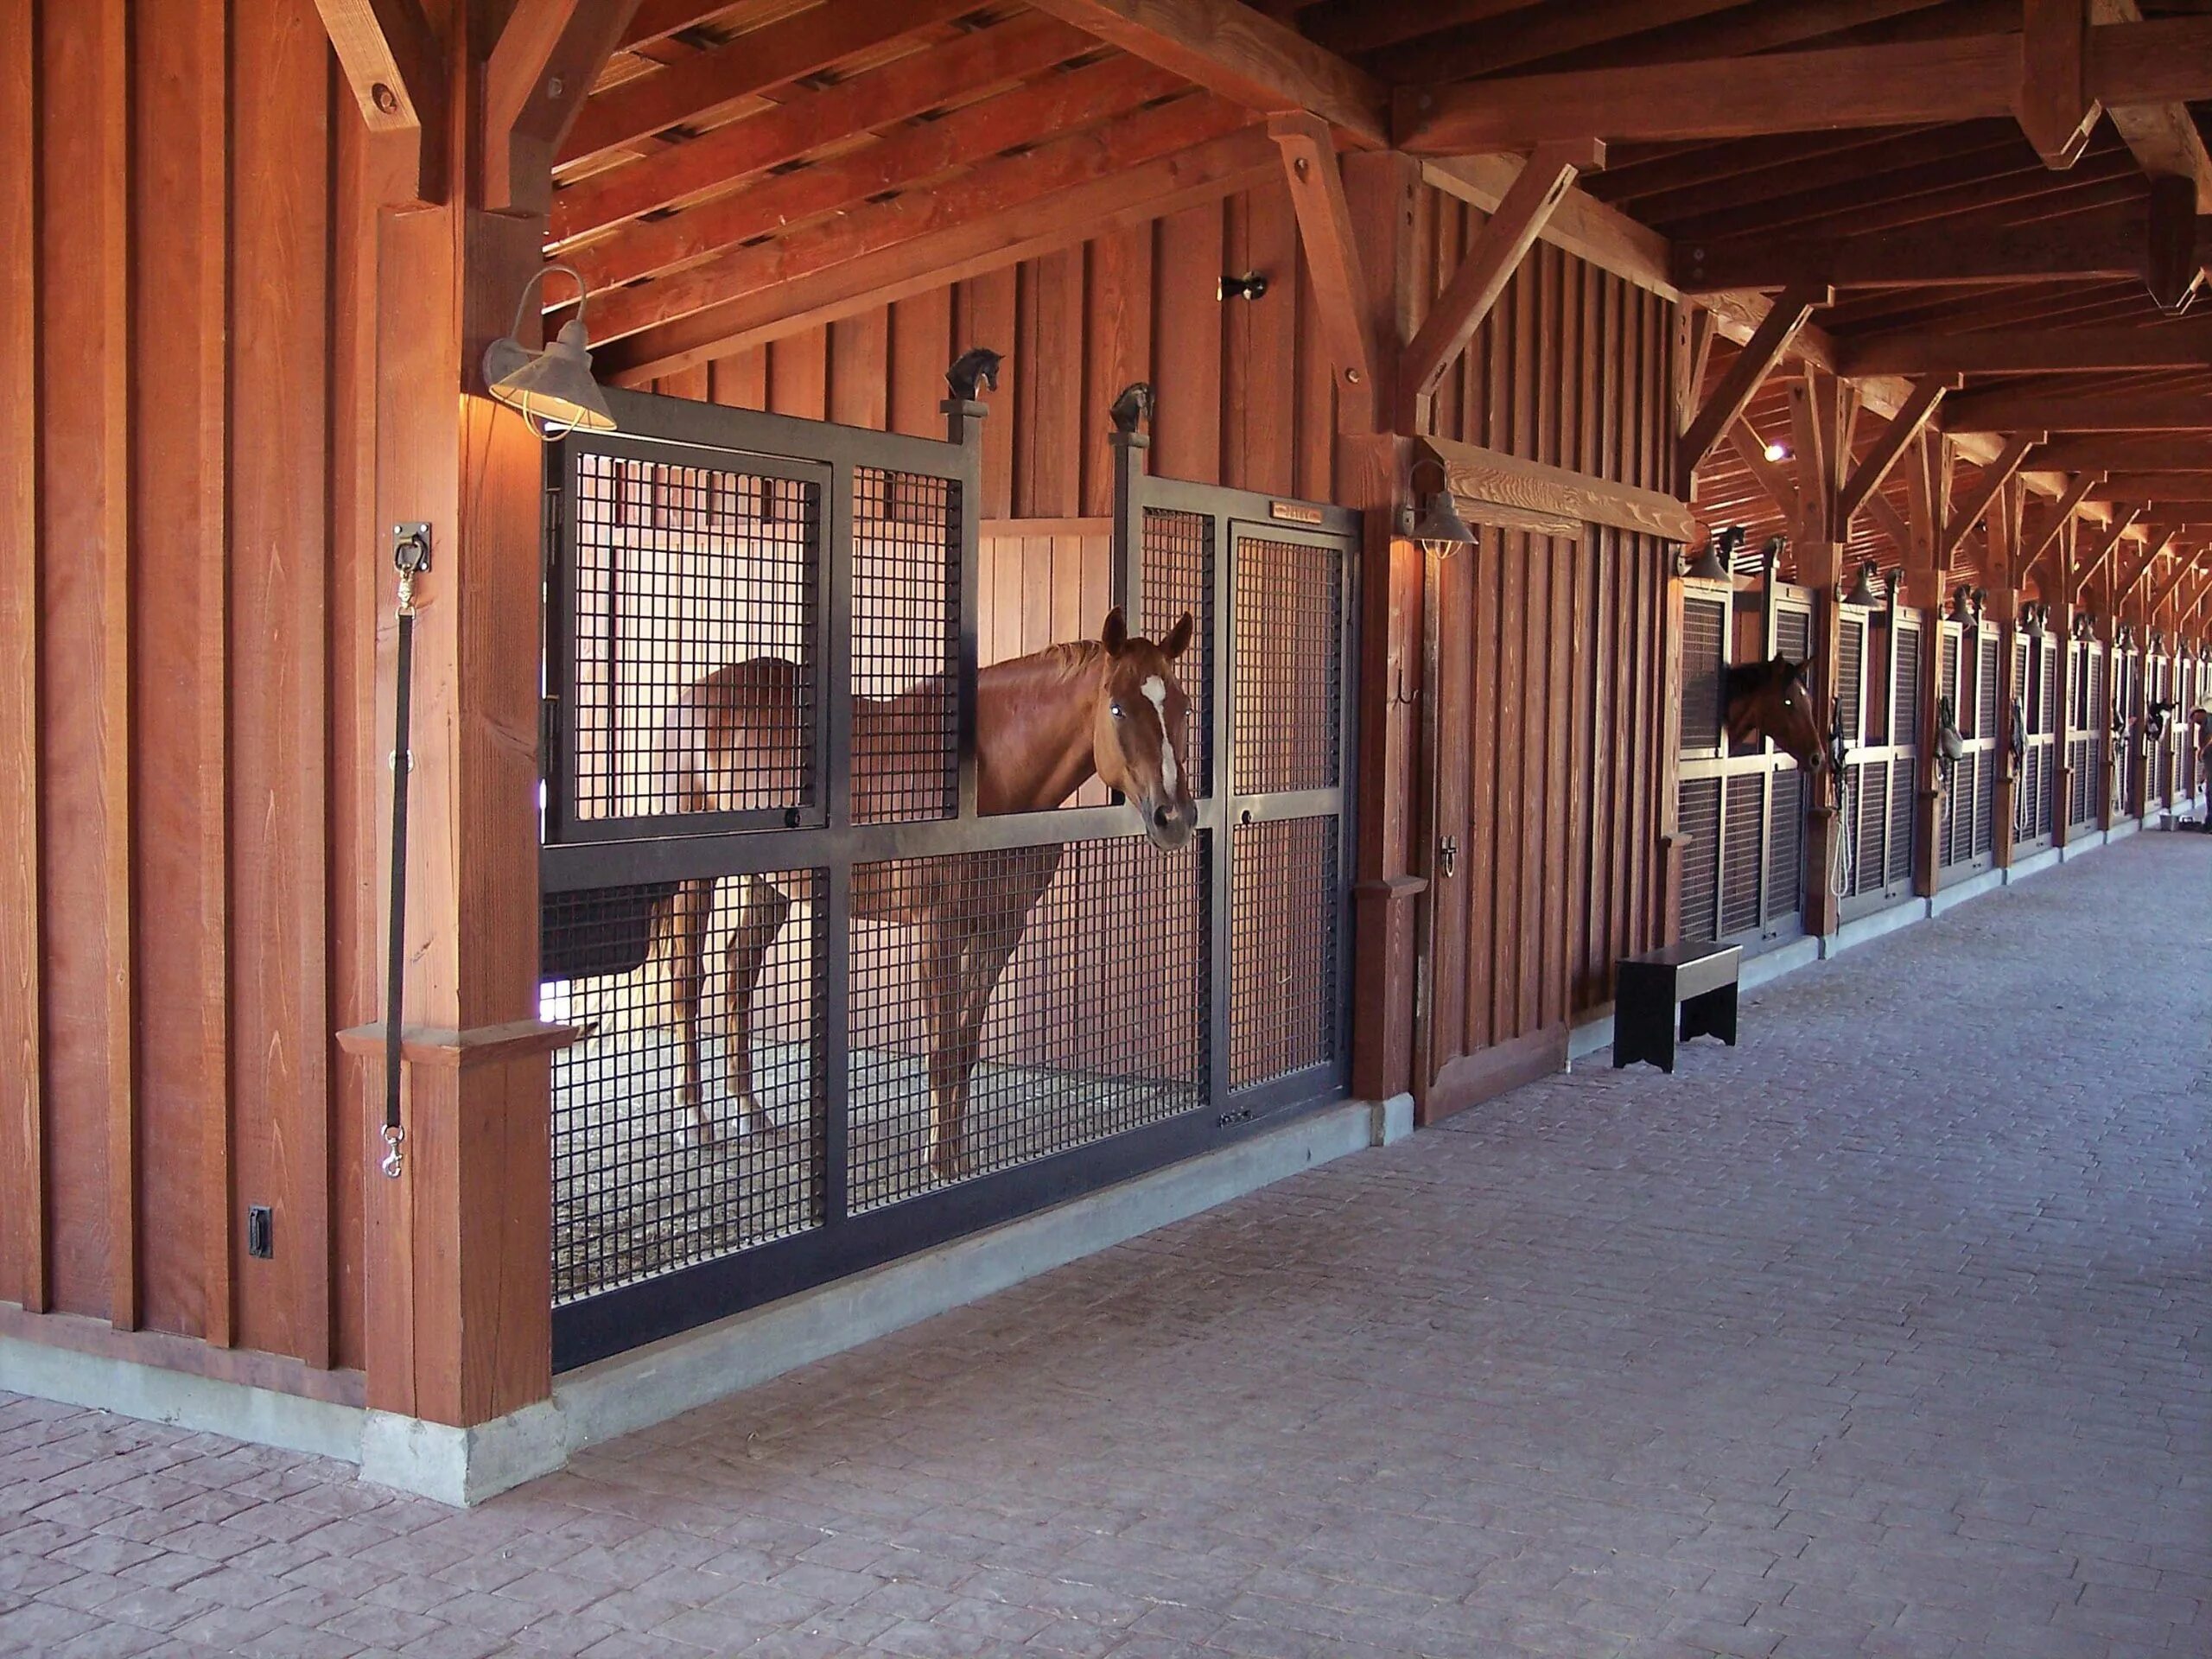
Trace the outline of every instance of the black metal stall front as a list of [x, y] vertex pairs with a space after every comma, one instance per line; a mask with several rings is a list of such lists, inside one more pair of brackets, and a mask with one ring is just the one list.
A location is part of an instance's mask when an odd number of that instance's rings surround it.
[[[610, 394], [620, 435], [573, 434], [551, 456], [542, 1011], [588, 1033], [554, 1063], [554, 1351], [563, 1370], [851, 1273], [1230, 1141], [1285, 1112], [1340, 1097], [1345, 1084], [1355, 518], [1341, 510], [1145, 477], [1141, 440], [1121, 446], [1115, 585], [1136, 632], [1162, 638], [1188, 609], [1196, 637], [1175, 671], [1189, 696], [1197, 834], [1173, 853], [1154, 847], [1125, 804], [979, 815], [976, 791], [979, 404], [948, 403], [949, 442], [934, 442], [639, 394]], [[938, 1161], [932, 1037], [944, 938], [926, 918], [957, 913], [998, 945], [966, 1096], [964, 1163]], [[715, 748], [703, 735], [741, 706], [754, 738]]]

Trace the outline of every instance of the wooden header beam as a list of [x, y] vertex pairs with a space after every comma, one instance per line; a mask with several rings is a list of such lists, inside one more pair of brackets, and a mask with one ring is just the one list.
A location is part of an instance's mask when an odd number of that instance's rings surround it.
[[[1527, 148], [1548, 139], [1590, 137], [1634, 142], [1705, 141], [1833, 129], [1947, 123], [2015, 116], [2025, 74], [2022, 35], [2014, 33], [1768, 54], [1735, 58], [1580, 71], [1399, 89], [1393, 102], [1398, 146], [1416, 154], [1445, 155]], [[2188, 17], [2092, 27], [2082, 49], [2082, 92], [2110, 110], [2212, 97], [2212, 18]]]
[[1243, 0], [1034, 0], [1037, 7], [1127, 52], [1173, 71], [1232, 103], [1261, 113], [1312, 112], [1363, 148], [1390, 149], [1389, 92], [1382, 81]]
[[2050, 431], [2123, 433], [2212, 429], [2212, 398], [2198, 391], [2123, 393], [2075, 397], [2047, 391], [1994, 389], [1958, 394], [1946, 407], [1946, 425], [1952, 431], [1992, 432], [2031, 426]]
[[2113, 280], [2144, 276], [2150, 263], [2151, 219], [2141, 207], [2114, 207], [2043, 224], [1983, 227], [1955, 221], [1878, 233], [1814, 238], [1754, 235], [1709, 241], [1686, 239], [1676, 244], [1671, 267], [1675, 282], [1685, 292], [1772, 288], [1806, 279], [1838, 284], [1936, 286], [2006, 282]]
[[1919, 331], [1840, 343], [1839, 369], [1848, 374], [2015, 373], [2090, 372], [2164, 368], [2212, 367], [2212, 321], [2193, 321], [2183, 323], [2143, 327], [2042, 328], [1966, 334]]

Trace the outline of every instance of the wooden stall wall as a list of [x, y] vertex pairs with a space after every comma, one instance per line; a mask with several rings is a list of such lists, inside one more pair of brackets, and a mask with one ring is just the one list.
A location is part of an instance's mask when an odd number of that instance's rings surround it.
[[[333, 461], [367, 441], [353, 412], [366, 363], [351, 320], [368, 241], [355, 225], [356, 121], [334, 98], [328, 46], [312, 0], [81, 0], [0, 13], [0, 1328], [346, 1397], [361, 1353], [359, 1079], [334, 1059], [333, 1029], [373, 1014], [374, 806], [381, 793], [368, 753], [373, 594], [383, 581], [363, 514]], [[273, 1255], [245, 1254], [245, 1206], [273, 1208]]]

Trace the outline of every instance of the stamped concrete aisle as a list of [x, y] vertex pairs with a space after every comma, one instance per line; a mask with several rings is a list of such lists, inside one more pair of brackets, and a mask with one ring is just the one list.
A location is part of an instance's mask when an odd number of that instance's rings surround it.
[[851, 1654], [1386, 1655], [2112, 1656], [2212, 1654], [2212, 1230], [2206, 1217], [2212, 841], [2147, 834], [1776, 984], [1749, 1000], [1741, 1049], [1693, 1045], [1677, 1076], [1580, 1069], [1386, 1150], [1358, 1155], [585, 1458], [572, 1470], [465, 1516], [360, 1485], [344, 1467], [0, 1395], [0, 1650], [48, 1655]]

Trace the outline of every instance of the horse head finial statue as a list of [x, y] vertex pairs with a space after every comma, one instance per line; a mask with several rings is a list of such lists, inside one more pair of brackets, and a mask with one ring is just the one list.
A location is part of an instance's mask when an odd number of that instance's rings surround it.
[[945, 378], [951, 398], [962, 402], [975, 402], [981, 385], [995, 391], [998, 390], [1000, 369], [1004, 359], [1001, 353], [987, 347], [975, 347], [963, 353], [948, 369]]
[[1726, 723], [1732, 741], [1743, 745], [1770, 739], [1808, 773], [1818, 773], [1827, 764], [1827, 756], [1812, 692], [1805, 677], [1810, 660], [1795, 662], [1778, 653], [1768, 660], [1733, 665], [1727, 670]]
[[1135, 382], [1124, 388], [1109, 407], [1109, 418], [1116, 431], [1126, 434], [1134, 434], [1141, 423], [1149, 423], [1154, 410], [1154, 391], [1149, 383]]

